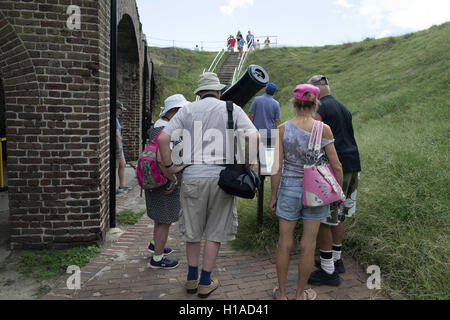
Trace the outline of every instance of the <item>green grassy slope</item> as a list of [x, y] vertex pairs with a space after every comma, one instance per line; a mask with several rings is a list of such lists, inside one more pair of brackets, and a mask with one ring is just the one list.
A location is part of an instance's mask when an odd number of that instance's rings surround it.
[[[363, 170], [358, 197], [357, 217], [347, 221], [348, 229], [345, 245], [349, 251], [364, 264], [380, 266], [383, 274], [383, 286], [385, 292], [413, 299], [450, 299], [449, 283], [450, 275], [450, 214], [449, 185], [450, 177], [448, 173], [450, 125], [449, 83], [450, 57], [450, 22], [425, 31], [399, 37], [317, 48], [286, 48], [263, 50], [250, 55], [248, 63], [262, 65], [280, 89], [275, 98], [281, 102], [283, 122], [291, 119], [294, 114], [289, 102], [295, 85], [306, 82], [313, 74], [324, 74], [330, 79], [333, 95], [345, 104], [353, 113], [355, 130], [361, 154]], [[275, 217], [266, 208], [263, 234], [254, 235], [255, 225], [256, 201], [240, 201], [240, 236], [234, 245], [246, 249], [275, 247], [277, 226]], [[269, 193], [266, 189], [266, 206], [269, 199]]]
[[[190, 101], [195, 101], [194, 91], [197, 87], [198, 77], [203, 71], [203, 70], [208, 68], [217, 54], [216, 52], [197, 52], [192, 50], [176, 48], [165, 48], [149, 47], [151, 58], [156, 68], [157, 73], [162, 79], [162, 89], [161, 98], [158, 102], [161, 107], [165, 99], [171, 95], [181, 93]], [[177, 79], [163, 77], [160, 73], [159, 68], [161, 64], [173, 64], [179, 66], [179, 78]]]

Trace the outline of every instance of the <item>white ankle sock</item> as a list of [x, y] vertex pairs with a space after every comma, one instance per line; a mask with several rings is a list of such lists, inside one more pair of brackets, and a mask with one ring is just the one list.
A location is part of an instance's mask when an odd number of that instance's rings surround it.
[[329, 252], [321, 251], [321, 259], [320, 257], [321, 262], [321, 266], [322, 268], [326, 273], [331, 275], [332, 274], [335, 272], [335, 268], [334, 263], [332, 256], [332, 252]]
[[341, 260], [342, 248], [342, 244], [339, 245], [333, 244], [333, 249], [332, 253], [334, 262]]

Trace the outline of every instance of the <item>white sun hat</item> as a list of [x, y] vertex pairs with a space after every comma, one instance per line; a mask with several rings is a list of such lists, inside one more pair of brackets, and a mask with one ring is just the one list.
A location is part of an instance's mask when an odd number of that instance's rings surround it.
[[160, 116], [163, 117], [171, 110], [177, 108], [182, 108], [190, 104], [192, 102], [187, 101], [185, 97], [181, 94], [177, 94], [171, 96], [165, 100], [164, 105], [164, 109], [161, 114]]
[[199, 88], [193, 94], [197, 94], [202, 91], [219, 91], [223, 90], [226, 86], [226, 85], [221, 84], [217, 74], [211, 72], [207, 72], [201, 75], [200, 76], [198, 82]]

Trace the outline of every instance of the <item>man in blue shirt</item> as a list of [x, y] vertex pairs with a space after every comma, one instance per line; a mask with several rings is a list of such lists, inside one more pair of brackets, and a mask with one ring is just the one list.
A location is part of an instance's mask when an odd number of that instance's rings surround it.
[[259, 130], [263, 142], [267, 136], [267, 147], [271, 147], [272, 143], [271, 142], [272, 135], [271, 130], [277, 129], [281, 123], [281, 117], [280, 106], [279, 102], [274, 99], [273, 96], [276, 92], [277, 88], [275, 84], [269, 83], [266, 88], [266, 93], [261, 96], [256, 98], [251, 106], [249, 113], [250, 120], [254, 123], [255, 127]]

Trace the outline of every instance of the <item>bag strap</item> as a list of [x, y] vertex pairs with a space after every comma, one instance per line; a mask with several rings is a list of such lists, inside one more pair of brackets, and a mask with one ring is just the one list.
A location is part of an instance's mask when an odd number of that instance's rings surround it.
[[313, 152], [315, 147], [316, 136], [318, 121], [315, 121], [313, 127], [311, 134], [311, 135], [308, 146], [308, 151], [309, 151]]
[[234, 105], [232, 101], [227, 101], [226, 103], [228, 115], [228, 120], [227, 129], [231, 129], [234, 130], [234, 124], [233, 117]]
[[316, 154], [319, 154], [322, 147], [322, 143], [323, 127], [323, 122], [317, 121], [318, 123], [318, 129], [316, 134], [315, 145], [314, 150]]
[[312, 159], [315, 163], [316, 161], [317, 163], [320, 152], [322, 145], [323, 126], [323, 122], [317, 121], [315, 121], [313, 127], [311, 134], [310, 141], [309, 139], [308, 149], [309, 159]]
[[[232, 101], [227, 101], [226, 103], [228, 116], [227, 129], [235, 131], [233, 130], [235, 130], [233, 118], [234, 104]], [[236, 144], [235, 137], [232, 141], [233, 147], [234, 145], [233, 156], [235, 164], [237, 163], [236, 158]], [[230, 141], [227, 141], [227, 143], [230, 143]]]

